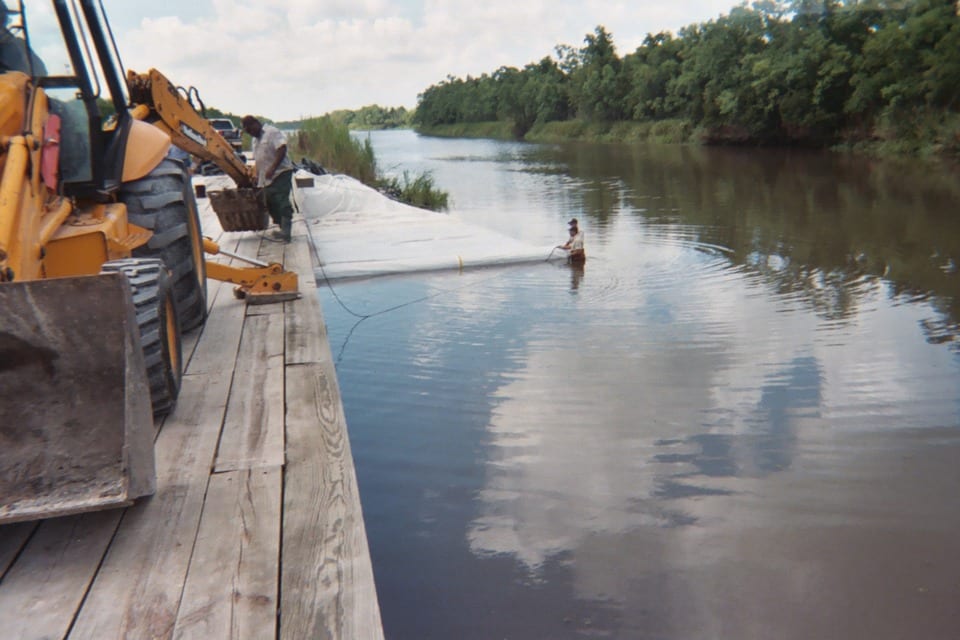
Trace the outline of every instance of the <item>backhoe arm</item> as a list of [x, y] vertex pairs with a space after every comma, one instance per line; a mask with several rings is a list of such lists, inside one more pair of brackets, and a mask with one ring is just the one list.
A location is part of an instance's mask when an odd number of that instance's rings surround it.
[[[148, 74], [127, 73], [133, 117], [150, 122], [168, 134], [174, 145], [204, 160], [213, 162], [234, 180], [238, 188], [208, 193], [211, 205], [219, 217], [223, 231], [261, 230], [267, 227], [267, 214], [258, 192], [254, 187], [254, 173], [221, 135], [193, 106], [190, 100], [159, 71], [151, 69]], [[226, 252], [210, 239], [202, 239], [202, 249], [209, 254], [221, 254], [250, 263], [251, 267], [230, 266], [217, 262], [206, 262], [206, 275], [211, 278], [236, 284], [235, 294], [253, 305], [295, 299], [299, 297], [296, 273], [286, 272], [280, 264], [268, 264]]]
[[220, 134], [191, 104], [189, 100], [162, 73], [152, 68], [147, 74], [138, 74], [132, 70], [127, 73], [127, 80], [131, 101], [134, 106], [132, 113], [135, 118], [150, 122], [167, 133], [176, 146], [204, 160], [213, 162], [235, 181], [239, 188], [248, 188], [254, 186], [252, 173], [226, 140]]

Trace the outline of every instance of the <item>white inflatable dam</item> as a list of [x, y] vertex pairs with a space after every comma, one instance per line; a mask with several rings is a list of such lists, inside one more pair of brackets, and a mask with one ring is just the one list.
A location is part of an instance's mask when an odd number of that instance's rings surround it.
[[313, 180], [313, 186], [297, 186], [293, 192], [296, 203], [306, 223], [322, 269], [317, 270], [317, 280], [371, 277], [412, 272], [450, 269], [459, 270], [476, 267], [565, 259], [566, 253], [551, 246], [537, 246], [458, 219], [455, 215], [424, 210], [395, 201], [354, 179], [343, 175], [314, 175], [299, 170], [296, 177], [301, 184]]

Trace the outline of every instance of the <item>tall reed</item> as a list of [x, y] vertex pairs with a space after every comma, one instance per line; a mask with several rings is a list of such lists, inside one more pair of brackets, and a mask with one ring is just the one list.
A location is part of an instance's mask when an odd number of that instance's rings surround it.
[[288, 148], [293, 151], [294, 161], [303, 156], [319, 163], [331, 172], [349, 175], [368, 185], [374, 185], [377, 179], [377, 169], [374, 151], [370, 139], [358, 140], [350, 136], [349, 130], [346, 126], [336, 123], [328, 116], [302, 121], [300, 129], [288, 141]]
[[384, 176], [378, 169], [375, 154], [369, 137], [358, 139], [350, 134], [348, 126], [328, 116], [301, 121], [299, 130], [289, 136], [288, 145], [294, 162], [306, 157], [320, 164], [329, 172], [349, 175], [395, 199], [415, 206], [436, 210], [446, 209], [448, 205], [448, 194], [436, 188], [431, 175], [426, 173], [411, 177], [408, 171], [404, 171], [402, 180]]

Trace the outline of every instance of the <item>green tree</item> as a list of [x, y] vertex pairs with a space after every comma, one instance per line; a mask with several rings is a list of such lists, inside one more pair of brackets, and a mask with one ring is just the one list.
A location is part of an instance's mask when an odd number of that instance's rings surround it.
[[706, 141], [726, 142], [830, 144], [838, 140], [869, 136], [881, 128], [884, 135], [907, 135], [941, 140], [943, 148], [960, 148], [956, 111], [960, 96], [960, 11], [957, 0], [759, 0], [733, 8], [727, 16], [682, 28], [676, 36], [665, 32], [648, 35], [639, 48], [619, 59], [610, 33], [601, 25], [585, 36], [582, 48], [557, 45], [554, 58], [546, 57], [521, 69], [505, 66], [489, 75], [463, 80], [451, 77], [420, 94], [416, 122], [428, 125], [493, 120], [510, 121], [519, 136], [536, 124], [573, 118], [589, 121], [680, 119], [697, 128]]
[[655, 35], [648, 35], [641, 46], [632, 54], [624, 57], [624, 72], [628, 85], [628, 91], [625, 97], [624, 106], [627, 116], [637, 120], [670, 118], [680, 115], [683, 109], [683, 103], [672, 97], [669, 90], [670, 83], [679, 75], [683, 59], [684, 42], [667, 32], [662, 32]]
[[766, 20], [763, 15], [742, 6], [732, 10], [731, 14], [689, 30], [681, 30], [681, 36], [690, 40], [679, 76], [672, 87], [677, 99], [688, 104], [687, 117], [708, 129], [733, 128], [740, 130], [739, 135], [748, 136], [750, 132], [769, 131], [771, 114], [767, 97], [754, 82], [753, 66], [759, 54], [765, 50], [769, 37]]
[[579, 55], [580, 63], [573, 71], [571, 79], [572, 98], [576, 107], [578, 116], [586, 120], [613, 121], [623, 119], [626, 115], [626, 96], [628, 92], [628, 82], [621, 72], [623, 62], [618, 58], [611, 36], [603, 26], [597, 26], [593, 34], [585, 36], [585, 46], [580, 49]]
[[549, 57], [543, 57], [539, 63], [525, 67], [525, 72], [528, 76], [528, 93], [536, 103], [536, 122], [542, 123], [568, 119], [573, 115], [573, 109], [570, 101], [568, 79], [556, 61]]

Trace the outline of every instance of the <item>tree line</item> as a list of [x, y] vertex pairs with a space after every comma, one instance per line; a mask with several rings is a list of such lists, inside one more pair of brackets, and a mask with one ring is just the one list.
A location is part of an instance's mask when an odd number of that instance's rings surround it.
[[[404, 107], [383, 107], [377, 104], [372, 104], [354, 110], [344, 109], [336, 110], [323, 115], [336, 123], [353, 130], [374, 130], [410, 127], [412, 113]], [[280, 122], [276, 126], [287, 129], [296, 129], [314, 118], [307, 118]]]
[[384, 107], [374, 104], [362, 107], [356, 110], [340, 110], [334, 111], [329, 114], [334, 120], [343, 124], [352, 129], [372, 130], [405, 127], [409, 126], [411, 113], [404, 107]]
[[668, 32], [649, 34], [636, 50], [620, 58], [611, 35], [602, 25], [586, 36], [582, 47], [556, 46], [555, 53], [520, 69], [506, 66], [479, 77], [450, 77], [420, 93], [413, 121], [419, 128], [467, 122], [510, 121], [515, 135], [520, 138], [537, 125], [558, 121], [612, 122], [682, 120], [703, 142], [826, 145], [848, 142], [886, 140], [960, 154], [960, 117], [956, 114], [960, 92], [960, 11], [957, 0], [763, 0], [738, 6], [718, 19], [685, 27], [675, 35]]

